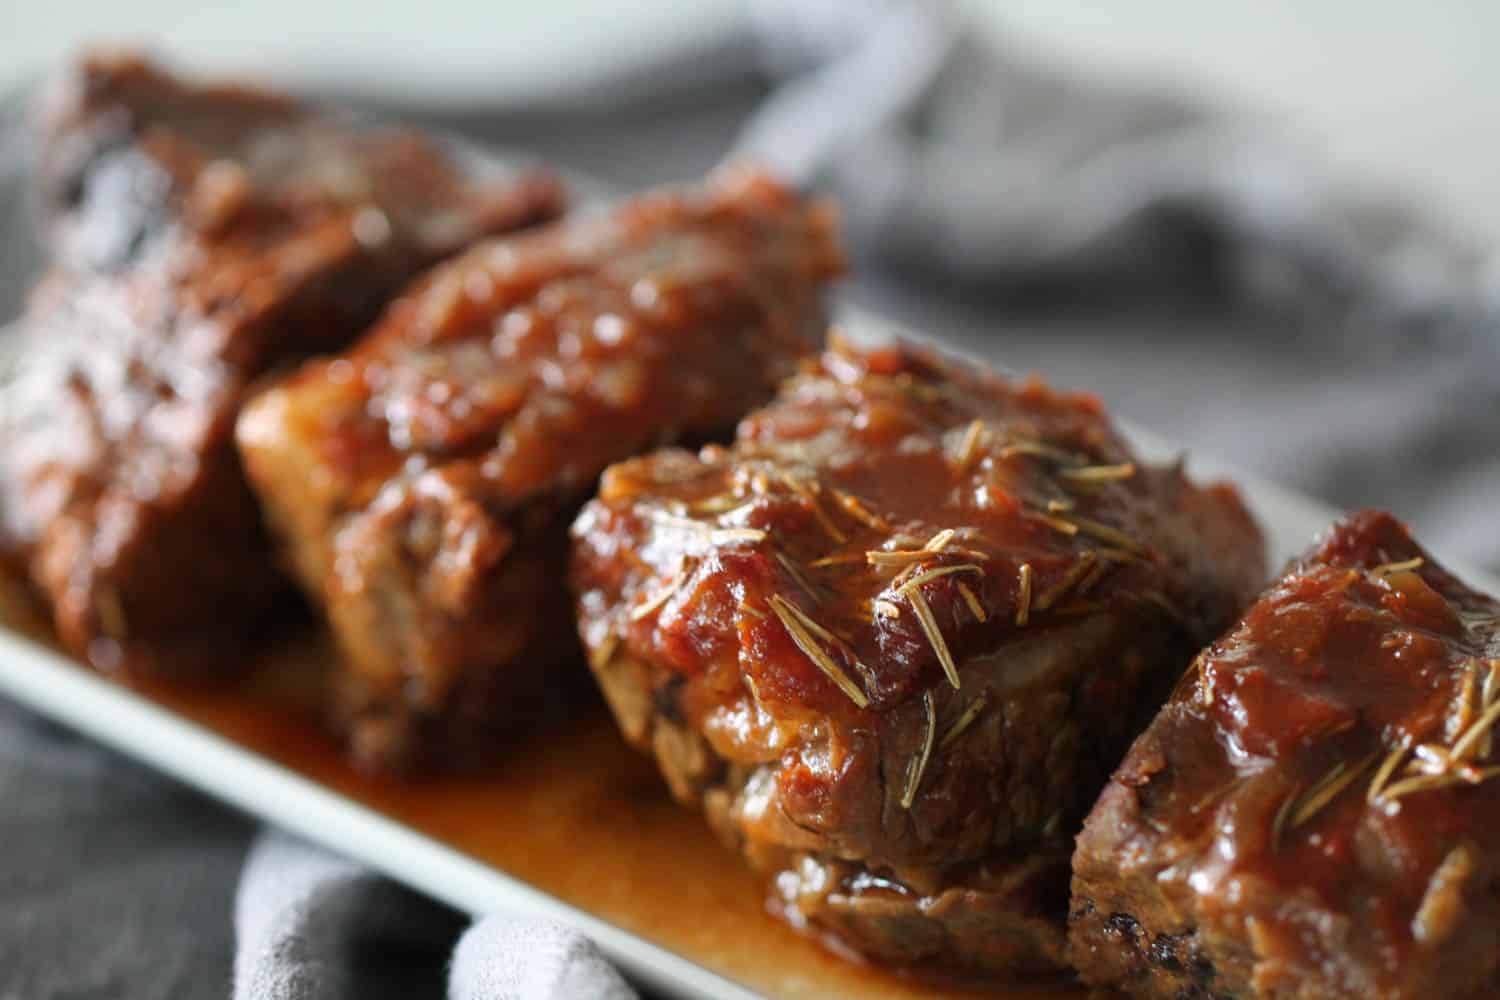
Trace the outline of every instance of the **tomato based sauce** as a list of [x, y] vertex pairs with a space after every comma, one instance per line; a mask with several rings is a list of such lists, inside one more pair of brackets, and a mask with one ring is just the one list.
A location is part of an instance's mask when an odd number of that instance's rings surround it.
[[335, 709], [347, 728], [352, 752], [371, 766], [444, 768], [480, 757], [525, 718], [553, 673], [583, 677], [565, 581], [568, 524], [608, 464], [668, 442], [722, 438], [822, 341], [826, 321], [821, 293], [843, 266], [831, 212], [755, 171], [724, 171], [699, 188], [652, 193], [520, 238], [486, 242], [430, 272], [391, 306], [381, 321], [345, 355], [313, 361], [251, 402], [238, 424], [238, 439], [252, 483], [308, 593], [330, 620], [344, 656]]
[[[975, 996], [971, 990], [925, 982], [836, 956], [765, 913], [756, 877], [714, 838], [698, 814], [673, 802], [649, 760], [626, 747], [602, 705], [586, 702], [573, 716], [555, 720], [531, 745], [515, 747], [483, 774], [408, 780], [370, 778], [348, 765], [337, 741], [318, 726], [307, 678], [335, 654], [321, 635], [288, 636], [240, 682], [210, 687], [141, 680], [131, 686], [134, 693], [443, 844], [772, 998], [864, 997], [873, 1000], [937, 1000]], [[0, 599], [0, 622], [44, 640], [49, 637], [37, 613], [20, 598], [20, 588], [10, 583]], [[1083, 991], [1064, 987], [1007, 994], [1020, 1000], [1082, 1000]]]
[[[1136, 963], [1131, 975], [1161, 980], [1143, 996], [1166, 996], [1182, 986], [1183, 969], [1202, 967], [1196, 981], [1212, 995], [1258, 996], [1278, 982], [1302, 982], [1305, 996], [1462, 997], [1493, 995], [1500, 910], [1494, 832], [1500, 825], [1500, 761], [1493, 731], [1500, 714], [1500, 602], [1467, 587], [1431, 559], [1391, 516], [1369, 510], [1342, 522], [1259, 598], [1234, 628], [1203, 652], [1167, 707], [1132, 749], [1089, 821], [1080, 842], [1074, 893], [1089, 899], [1082, 932], [1107, 965], [1118, 957], [1094, 917], [1123, 913], [1177, 958], [1174, 975]], [[1085, 966], [1101, 983], [1118, 980]]]
[[743, 420], [732, 446], [657, 453], [614, 466], [575, 525], [573, 585], [594, 671], [629, 741], [655, 755], [676, 796], [703, 807], [710, 825], [767, 875], [774, 906], [790, 921], [823, 929], [862, 954], [1015, 980], [1059, 965], [1072, 834], [1119, 755], [1197, 651], [1232, 621], [1262, 579], [1261, 536], [1231, 487], [1195, 485], [1177, 468], [1140, 465], [1092, 396], [1055, 391], [1036, 380], [1012, 381], [910, 345], [864, 348], [835, 338], [831, 349], [783, 385], [775, 401]]

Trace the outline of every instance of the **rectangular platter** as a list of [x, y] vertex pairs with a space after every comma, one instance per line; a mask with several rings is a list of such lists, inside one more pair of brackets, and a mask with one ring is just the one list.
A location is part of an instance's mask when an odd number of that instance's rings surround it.
[[[626, 747], [600, 705], [509, 751], [496, 769], [482, 776], [406, 782], [372, 781], [350, 770], [311, 719], [296, 679], [329, 650], [316, 635], [289, 642], [268, 656], [247, 681], [218, 689], [120, 683], [87, 670], [56, 650], [27, 595], [14, 581], [0, 581], [0, 692], [233, 806], [353, 857], [423, 892], [475, 914], [500, 911], [549, 917], [581, 927], [638, 983], [665, 996], [731, 998], [857, 996], [883, 1000], [968, 996], [974, 993], [908, 979], [840, 959], [765, 914], [758, 880], [714, 840], [698, 815], [671, 802], [651, 763]], [[1234, 478], [1267, 532], [1273, 568], [1301, 549], [1336, 516], [1332, 509], [1196, 456], [1188, 464], [1193, 476]], [[1144, 457], [1171, 459], [1177, 451], [1143, 431], [1128, 430]], [[887, 333], [891, 326], [866, 315], [848, 313], [843, 325], [856, 335]], [[1007, 993], [1023, 1000], [1082, 998], [1078, 989]], [[1500, 592], [1500, 582], [1458, 567], [1473, 585]]]

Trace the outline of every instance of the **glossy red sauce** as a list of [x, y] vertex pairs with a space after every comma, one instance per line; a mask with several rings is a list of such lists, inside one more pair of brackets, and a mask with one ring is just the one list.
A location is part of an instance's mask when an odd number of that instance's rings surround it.
[[792, 919], [822, 924], [868, 954], [987, 971], [998, 980], [1060, 961], [1072, 832], [1135, 731], [1128, 720], [1151, 713], [1184, 666], [1250, 600], [1263, 572], [1260, 535], [1232, 490], [1200, 490], [1176, 468], [1138, 465], [1093, 398], [1002, 378], [908, 344], [863, 349], [834, 336], [830, 349], [783, 385], [775, 401], [743, 420], [732, 446], [658, 452], [613, 466], [574, 527], [573, 587], [594, 670], [631, 741], [656, 753], [677, 794], [742, 839], [747, 860], [766, 871]]
[[[1173, 795], [1186, 802], [1224, 792], [1224, 804], [1203, 813], [1205, 829], [1196, 840], [1204, 854], [1179, 866], [1201, 891], [1215, 897], [1236, 880], [1266, 879], [1290, 893], [1314, 893], [1321, 907], [1362, 920], [1370, 929], [1369, 948], [1396, 962], [1413, 947], [1415, 915], [1448, 853], [1466, 842], [1482, 845], [1500, 825], [1500, 770], [1485, 772], [1500, 761], [1487, 741], [1464, 755], [1475, 779], [1385, 796], [1379, 793], [1415, 776], [1411, 747], [1457, 751], [1463, 736], [1484, 715], [1487, 677], [1494, 668], [1491, 699], [1500, 696], [1500, 603], [1469, 589], [1427, 558], [1393, 518], [1368, 512], [1346, 523], [1253, 606], [1239, 625], [1203, 655], [1195, 681], [1178, 694], [1190, 719], [1201, 720], [1217, 747], [1175, 768]], [[1358, 773], [1326, 802], [1294, 819], [1336, 768]], [[1395, 755], [1389, 775], [1379, 772]]]
[[[602, 486], [601, 499], [621, 512], [615, 531], [650, 541], [632, 562], [651, 576], [641, 591], [660, 591], [674, 579], [693, 536], [677, 527], [653, 535], [637, 525], [650, 507], [680, 509], [706, 528], [763, 530], [770, 542], [713, 547], [706, 558], [688, 558], [689, 580], [659, 611], [621, 624], [625, 645], [692, 675], [705, 669], [704, 649], [737, 632], [748, 654], [741, 661], [763, 700], [796, 711], [859, 717], [848, 696], [795, 645], [777, 618], [764, 612], [769, 594], [817, 605], [818, 622], [845, 641], [830, 653], [849, 676], [859, 676], [872, 716], [891, 710], [945, 681], [937, 651], [911, 613], [890, 617], [871, 612], [877, 599], [904, 605], [897, 570], [868, 562], [868, 551], [917, 549], [947, 528], [956, 532], [947, 548], [922, 559], [920, 569], [969, 567], [922, 585], [923, 594], [957, 663], [1010, 639], [1151, 594], [1187, 618], [1203, 638], [1213, 634], [1233, 611], [1222, 595], [1234, 589], [1246, 599], [1259, 582], [1258, 534], [1234, 496], [1192, 487], [1177, 468], [1138, 467], [1094, 395], [1055, 391], [1035, 378], [1016, 383], [959, 367], [941, 368], [902, 348], [862, 351], [843, 344], [786, 385], [777, 401], [743, 421], [734, 450], [705, 450], [701, 466], [663, 469], [668, 482], [652, 482], [651, 460], [614, 467]], [[879, 525], [847, 510], [838, 497], [880, 516]], [[1212, 528], [1195, 535], [1193, 510], [1205, 511]], [[1031, 575], [1030, 596], [1022, 601], [1020, 575], [1024, 563]], [[1082, 559], [1097, 560], [1097, 572], [1083, 585]], [[733, 509], [716, 517], [694, 512], [716, 503]], [[1029, 621], [1016, 617], [1025, 602]], [[973, 612], [965, 588], [982, 611]]]
[[317, 412], [324, 460], [360, 498], [397, 470], [472, 456], [495, 491], [513, 499], [592, 482], [604, 465], [674, 431], [691, 436], [719, 430], [764, 398], [772, 381], [821, 337], [820, 287], [842, 269], [827, 206], [803, 203], [762, 174], [726, 174], [702, 192], [646, 196], [601, 217], [582, 219], [525, 237], [482, 245], [428, 275], [392, 306], [386, 318], [346, 357], [309, 365], [292, 384], [326, 380], [346, 388]]

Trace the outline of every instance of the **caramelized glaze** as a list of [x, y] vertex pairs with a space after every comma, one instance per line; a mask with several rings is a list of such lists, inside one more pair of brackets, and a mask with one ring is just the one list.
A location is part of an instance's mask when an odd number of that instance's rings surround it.
[[762, 872], [787, 919], [835, 933], [845, 945], [879, 961], [946, 968], [1003, 982], [1061, 968], [1072, 837], [1115, 765], [1186, 666], [1250, 601], [1263, 573], [1262, 537], [1231, 486], [1193, 484], [1179, 466], [1140, 465], [1094, 397], [1056, 392], [1036, 379], [1010, 380], [908, 343], [865, 348], [834, 335], [829, 350], [783, 384], [775, 401], [744, 419], [731, 446], [659, 451], [612, 466], [574, 526], [572, 578], [580, 627], [597, 680], [631, 745], [654, 755], [676, 797], [700, 805], [712, 826]]
[[1296, 996], [1301, 1000], [1379, 997], [1388, 1000], [1475, 1000], [1500, 995], [1500, 966], [1495, 945], [1500, 918], [1495, 832], [1500, 821], [1500, 770], [1492, 733], [1500, 714], [1500, 601], [1470, 588], [1436, 563], [1391, 514], [1365, 510], [1338, 523], [1253, 604], [1235, 626], [1206, 649], [1123, 761], [1084, 826], [1073, 862], [1073, 959], [1090, 982], [1123, 984], [1138, 998]]

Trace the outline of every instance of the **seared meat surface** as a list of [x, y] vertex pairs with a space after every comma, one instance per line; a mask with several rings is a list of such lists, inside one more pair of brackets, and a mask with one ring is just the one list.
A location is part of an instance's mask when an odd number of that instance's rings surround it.
[[698, 192], [642, 196], [604, 215], [477, 247], [432, 273], [345, 357], [314, 362], [249, 406], [238, 427], [242, 452], [253, 482], [307, 590], [328, 613], [347, 661], [337, 679], [339, 712], [358, 761], [378, 766], [459, 762], [494, 745], [530, 715], [535, 694], [580, 660], [566, 587], [567, 525], [608, 464], [667, 441], [723, 436], [822, 340], [822, 288], [843, 266], [827, 209], [800, 200], [763, 176], [734, 172]]
[[1087, 980], [1149, 998], [1469, 1000], [1500, 995], [1500, 851], [1500, 768], [1492, 740], [1500, 707], [1500, 602], [1473, 591], [1432, 561], [1389, 514], [1365, 511], [1343, 522], [1264, 593], [1229, 632], [1203, 652], [1161, 713], [1131, 749], [1084, 825], [1075, 860], [1070, 942], [1073, 957]]
[[21, 363], [0, 411], [0, 539], [50, 601], [61, 639], [100, 668], [210, 673], [233, 661], [281, 585], [233, 446], [233, 423], [251, 380], [283, 361], [340, 346], [360, 330], [416, 271], [481, 236], [541, 221], [561, 211], [561, 191], [550, 177], [483, 178], [427, 139], [406, 131], [358, 127], [328, 118], [286, 98], [235, 87], [187, 85], [130, 56], [95, 56], [55, 80], [40, 103], [39, 179], [55, 266], [34, 294], [22, 325]]
[[1230, 621], [1262, 580], [1262, 543], [1257, 529], [1229, 486], [1195, 487], [1175, 468], [1140, 467], [1092, 397], [1057, 393], [1035, 381], [1012, 382], [910, 347], [863, 350], [841, 342], [786, 384], [775, 402], [743, 421], [733, 447], [665, 451], [614, 466], [574, 526], [573, 578], [582, 633], [597, 677], [629, 741], [654, 753], [676, 797], [702, 807], [721, 836], [771, 876], [771, 904], [789, 920], [833, 934], [849, 947], [881, 960], [1014, 977], [1054, 970], [1061, 959], [1071, 837], [1113, 765], [1198, 649]]

